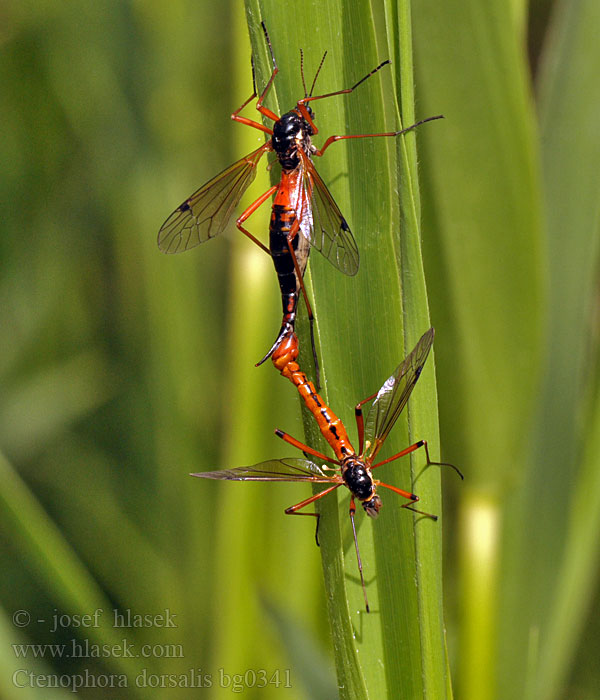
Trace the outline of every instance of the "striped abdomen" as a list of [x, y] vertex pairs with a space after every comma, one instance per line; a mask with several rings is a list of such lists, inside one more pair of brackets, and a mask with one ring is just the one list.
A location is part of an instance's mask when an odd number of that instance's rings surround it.
[[310, 247], [309, 241], [300, 233], [294, 210], [288, 206], [275, 203], [272, 208], [270, 227], [270, 250], [276, 272], [278, 277], [284, 314], [295, 312], [297, 302], [301, 287], [290, 249], [290, 244], [296, 258], [299, 271], [303, 275], [307, 264]]
[[[301, 287], [300, 277], [304, 275], [310, 250], [310, 241], [300, 230], [306, 228], [306, 223], [299, 220], [296, 211], [304, 212], [307, 206], [298, 205], [298, 200], [302, 195], [302, 179], [299, 169], [290, 172], [282, 171], [280, 184], [273, 203], [270, 224], [270, 242], [269, 247], [275, 269], [278, 277], [282, 300], [283, 319], [279, 335], [272, 349], [278, 346], [286, 335], [293, 332], [296, 318], [296, 310]], [[296, 259], [297, 269], [294, 264], [292, 250]]]
[[337, 459], [341, 461], [356, 454], [351, 444], [344, 426], [342, 422], [327, 405], [317, 392], [313, 384], [301, 370], [296, 361], [298, 353], [298, 345], [296, 336], [292, 332], [282, 341], [272, 357], [272, 362], [279, 371], [295, 385], [306, 405], [315, 418], [324, 437], [335, 452]]

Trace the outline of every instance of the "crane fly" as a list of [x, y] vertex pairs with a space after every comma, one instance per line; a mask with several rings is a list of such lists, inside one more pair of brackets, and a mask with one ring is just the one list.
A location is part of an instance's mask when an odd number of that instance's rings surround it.
[[[303, 58], [301, 51], [301, 72], [304, 94], [293, 109], [280, 117], [263, 104], [279, 70], [264, 21], [261, 25], [272, 61], [272, 72], [255, 105], [260, 115], [274, 122], [272, 128], [239, 114], [257, 95], [255, 72], [252, 62], [253, 94], [230, 116], [233, 120], [264, 132], [269, 138], [264, 144], [227, 168], [204, 185], [182, 203], [165, 221], [158, 234], [158, 246], [164, 253], [179, 253], [190, 249], [218, 235], [225, 229], [245, 191], [254, 180], [259, 162], [266, 153], [274, 151], [281, 166], [280, 180], [254, 201], [236, 220], [237, 228], [271, 257], [279, 279], [283, 310], [283, 318], [280, 331], [270, 350], [257, 364], [261, 364], [271, 356], [286, 335], [293, 331], [299, 294], [303, 294], [310, 323], [312, 347], [318, 385], [318, 368], [313, 329], [314, 318], [303, 281], [303, 277], [311, 247], [317, 248], [343, 274], [354, 276], [359, 269], [359, 254], [355, 240], [346, 221], [313, 164], [312, 156], [322, 156], [332, 143], [347, 139], [373, 137], [394, 137], [405, 133], [425, 122], [441, 118], [441, 115], [425, 119], [399, 131], [370, 134], [330, 136], [319, 150], [311, 141], [318, 131], [309, 102], [349, 93], [390, 62], [384, 61], [350, 88], [313, 96], [315, 84], [325, 58], [325, 53], [308, 93], [304, 79]], [[246, 220], [274, 194], [268, 248], [244, 227]]]
[[[319, 513], [299, 511], [344, 485], [351, 493], [349, 511], [363, 593], [367, 612], [369, 608], [355, 526], [356, 500], [360, 501], [367, 515], [376, 519], [382, 506], [382, 501], [377, 492], [378, 487], [387, 488], [408, 500], [402, 507], [435, 520], [438, 516], [418, 510], [413, 506], [420, 498], [413, 493], [374, 478], [372, 472], [379, 467], [409, 454], [420, 448], [424, 448], [428, 465], [450, 466], [463, 478], [460, 472], [454, 465], [431, 461], [426, 440], [420, 440], [387, 459], [376, 462], [376, 458], [388, 435], [405, 406], [423, 369], [434, 339], [434, 329], [430, 328], [421, 338], [412, 351], [377, 392], [357, 404], [355, 408], [359, 449], [357, 453], [351, 444], [342, 421], [331, 411], [299, 368], [295, 360], [298, 353], [297, 341], [294, 334], [287, 335], [272, 359], [276, 367], [296, 385], [304, 401], [317, 420], [322, 433], [335, 452], [335, 458], [329, 457], [280, 430], [274, 432], [285, 441], [303, 451], [307, 459], [295, 458], [270, 460], [252, 466], [193, 474], [198, 477], [223, 480], [301, 482], [327, 485], [322, 491], [286, 509], [285, 514], [313, 516], [317, 519], [315, 536], [318, 544]], [[365, 424], [361, 407], [372, 400]], [[316, 464], [309, 456], [315, 457], [326, 464]]]

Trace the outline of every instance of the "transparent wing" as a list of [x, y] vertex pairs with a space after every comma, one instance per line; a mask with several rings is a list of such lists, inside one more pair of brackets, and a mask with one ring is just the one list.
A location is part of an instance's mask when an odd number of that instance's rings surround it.
[[269, 142], [230, 166], [195, 192], [176, 209], [163, 224], [158, 235], [158, 247], [165, 253], [176, 253], [183, 252], [215, 237], [224, 230], [245, 191], [255, 178], [257, 164], [264, 153], [272, 148]]
[[332, 481], [332, 476], [327, 475], [320, 467], [309, 460], [297, 458], [290, 458], [282, 460], [270, 460], [248, 467], [240, 467], [232, 469], [191, 474], [193, 476], [210, 479], [227, 480], [252, 481], [309, 482], [318, 483], [324, 483]]
[[299, 151], [302, 161], [302, 194], [297, 200], [302, 210], [297, 212], [301, 230], [310, 243], [338, 269], [345, 274], [352, 276], [357, 273], [359, 266], [359, 254], [357, 245], [347, 223], [329, 191], [319, 175], [312, 162], [303, 151]]
[[368, 456], [371, 460], [376, 455], [406, 404], [424, 366], [433, 343], [434, 335], [434, 329], [430, 328], [421, 338], [412, 351], [382, 386], [372, 404], [367, 417], [365, 432], [366, 440], [370, 442]]

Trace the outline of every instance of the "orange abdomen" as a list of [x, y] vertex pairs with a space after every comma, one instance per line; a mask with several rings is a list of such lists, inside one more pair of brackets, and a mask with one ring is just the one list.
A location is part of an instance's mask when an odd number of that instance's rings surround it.
[[354, 455], [355, 451], [351, 444], [343, 423], [326, 404], [306, 375], [300, 368], [296, 360], [298, 353], [297, 339], [295, 335], [291, 335], [282, 343], [272, 357], [273, 363], [278, 370], [295, 385], [307, 407], [315, 418], [322, 434], [334, 451], [337, 459], [341, 461], [346, 457]]

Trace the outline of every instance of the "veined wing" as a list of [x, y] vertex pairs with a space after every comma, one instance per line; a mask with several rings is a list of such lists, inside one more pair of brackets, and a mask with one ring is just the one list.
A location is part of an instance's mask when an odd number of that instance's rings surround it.
[[352, 276], [357, 273], [359, 266], [359, 254], [357, 245], [347, 223], [329, 191], [319, 175], [312, 162], [304, 152], [299, 149], [302, 165], [302, 195], [298, 198], [299, 206], [303, 208], [297, 212], [302, 233], [309, 238], [311, 244], [337, 268], [345, 274]]
[[412, 351], [382, 386], [372, 404], [367, 417], [365, 430], [366, 440], [370, 442], [370, 447], [367, 456], [372, 460], [376, 455], [406, 404], [424, 366], [433, 343], [434, 335], [434, 329], [430, 328], [421, 338]]
[[255, 178], [257, 164], [264, 153], [272, 149], [269, 141], [262, 146], [230, 166], [204, 185], [180, 205], [163, 224], [158, 235], [158, 247], [165, 253], [179, 253], [194, 247], [216, 236], [224, 230], [245, 191]]
[[241, 467], [225, 470], [214, 471], [192, 474], [192, 476], [210, 479], [224, 480], [257, 481], [300, 482], [326, 483], [332, 481], [332, 477], [328, 475], [317, 465], [309, 460], [297, 458], [290, 458], [282, 460], [270, 460], [248, 467]]

